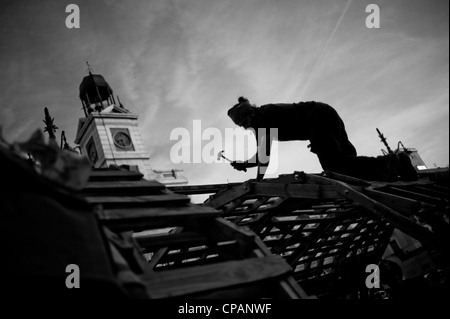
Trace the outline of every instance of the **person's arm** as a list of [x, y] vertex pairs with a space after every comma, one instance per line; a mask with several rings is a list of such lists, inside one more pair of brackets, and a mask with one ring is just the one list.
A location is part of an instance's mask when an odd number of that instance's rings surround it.
[[271, 148], [272, 143], [274, 138], [270, 133], [271, 133], [267, 127], [263, 129], [259, 129], [262, 131], [257, 133], [257, 155], [256, 153], [257, 159], [257, 165], [258, 167], [256, 180], [261, 180], [263, 179], [270, 162]]
[[270, 161], [270, 155], [272, 142], [276, 137], [271, 135], [269, 129], [262, 128], [255, 132], [257, 147], [257, 151], [253, 157], [245, 161], [235, 161], [231, 163], [234, 168], [241, 171], [246, 171], [247, 168], [258, 167], [257, 171], [257, 175], [256, 179], [259, 180], [263, 179]]
[[261, 139], [264, 138], [263, 134], [259, 136], [257, 131], [254, 131], [255, 136], [257, 145], [257, 150], [255, 154], [249, 159], [244, 161], [232, 161], [231, 166], [235, 169], [241, 171], [246, 171], [247, 168], [258, 167], [259, 167], [259, 158], [258, 154], [260, 151]]
[[248, 160], [246, 161], [234, 161], [230, 163], [231, 166], [237, 170], [242, 171], [246, 171], [247, 168], [249, 168], [257, 166], [257, 164], [252, 162]]

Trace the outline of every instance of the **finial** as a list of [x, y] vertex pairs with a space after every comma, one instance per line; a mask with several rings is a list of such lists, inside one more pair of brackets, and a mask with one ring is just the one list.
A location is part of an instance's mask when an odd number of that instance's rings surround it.
[[92, 75], [93, 70], [89, 64], [89, 63], [87, 60], [86, 63], [88, 68], [87, 71], [89, 74], [90, 75]]
[[60, 148], [63, 149], [71, 149], [71, 148], [67, 142], [66, 136], [65, 135], [65, 131], [63, 130], [61, 134], [61, 144]]
[[53, 124], [54, 118], [51, 118], [47, 107], [45, 107], [44, 110], [45, 115], [45, 119], [42, 121], [45, 123], [46, 127], [44, 128], [44, 132], [48, 132], [50, 139], [55, 141], [56, 139], [55, 133], [58, 128], [57, 126]]

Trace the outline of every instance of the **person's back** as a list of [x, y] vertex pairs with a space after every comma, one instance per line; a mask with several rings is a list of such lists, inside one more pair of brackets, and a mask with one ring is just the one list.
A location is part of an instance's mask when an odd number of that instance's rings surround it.
[[319, 102], [309, 101], [310, 102], [288, 103], [266, 104], [256, 109], [256, 121], [254, 129], [263, 128], [274, 128], [278, 129], [278, 140], [282, 141], [301, 140], [309, 140], [310, 138], [313, 127], [311, 122], [316, 122], [327, 113], [330, 106]]

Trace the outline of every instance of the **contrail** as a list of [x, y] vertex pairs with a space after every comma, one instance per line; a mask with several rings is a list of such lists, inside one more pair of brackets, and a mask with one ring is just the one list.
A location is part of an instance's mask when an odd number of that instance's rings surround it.
[[348, 0], [338, 21], [337, 21], [336, 25], [326, 43], [321, 53], [316, 61], [310, 74], [308, 77], [305, 86], [304, 84], [300, 95], [302, 98], [307, 89], [320, 63], [327, 50], [329, 45], [334, 37], [346, 13], [350, 5], [353, 0]]

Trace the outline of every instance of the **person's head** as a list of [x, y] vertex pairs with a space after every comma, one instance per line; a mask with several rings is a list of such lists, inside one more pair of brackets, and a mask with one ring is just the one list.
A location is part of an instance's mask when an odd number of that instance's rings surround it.
[[237, 125], [242, 127], [246, 129], [252, 126], [255, 113], [256, 106], [252, 105], [247, 98], [243, 97], [238, 97], [238, 103], [228, 110], [228, 115], [233, 121]]

